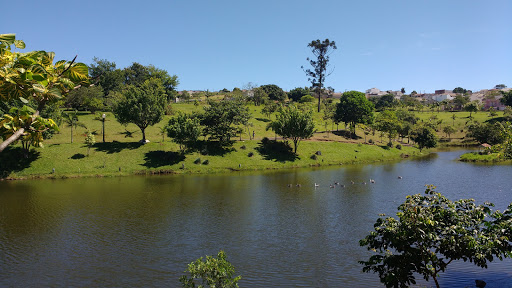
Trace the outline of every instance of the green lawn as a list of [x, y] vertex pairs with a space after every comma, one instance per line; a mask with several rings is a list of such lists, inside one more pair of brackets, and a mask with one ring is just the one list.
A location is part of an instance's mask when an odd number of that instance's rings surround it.
[[[70, 143], [71, 135], [71, 127], [64, 126], [60, 127], [60, 132], [44, 142], [45, 148], [33, 149], [29, 157], [7, 157], [8, 149], [3, 154], [3, 177], [17, 178], [32, 177], [58, 177], [128, 175], [136, 173], [214, 173], [232, 170], [274, 169], [320, 165], [337, 165], [358, 162], [369, 162], [399, 159], [404, 155], [418, 155], [419, 151], [402, 143], [402, 150], [396, 148], [386, 149], [381, 146], [388, 142], [385, 136], [382, 141], [378, 135], [368, 135], [366, 140], [372, 139], [377, 145], [365, 145], [364, 133], [358, 129], [356, 139], [344, 137], [343, 125], [339, 126], [340, 132], [324, 132], [326, 127], [322, 119], [323, 113], [314, 112], [314, 120], [318, 131], [311, 140], [300, 142], [297, 156], [288, 151], [281, 141], [266, 146], [260, 141], [264, 136], [274, 140], [275, 133], [266, 130], [269, 119], [261, 113], [262, 106], [248, 105], [252, 116], [249, 124], [242, 135], [233, 139], [235, 143], [232, 150], [224, 150], [199, 144], [197, 149], [182, 154], [175, 143], [161, 133], [161, 128], [165, 126], [170, 116], [166, 116], [159, 124], [147, 128], [146, 136], [151, 142], [145, 145], [137, 143], [142, 137], [139, 128], [132, 124], [125, 126], [119, 124], [111, 113], [106, 113], [105, 132], [106, 143], [102, 143], [102, 122], [94, 120], [95, 116], [84, 112], [79, 117], [80, 121], [96, 134], [96, 144], [87, 157], [87, 149], [84, 144], [86, 128], [73, 129], [74, 143]], [[464, 125], [468, 119], [469, 112], [420, 112], [416, 114], [424, 121], [428, 121], [434, 115], [443, 121], [442, 125], [453, 125], [452, 115], [456, 115], [455, 124], [458, 130], [451, 141], [461, 141], [465, 133]], [[197, 106], [190, 103], [173, 104], [173, 110], [191, 113], [198, 113], [202, 111], [203, 103]], [[484, 112], [472, 113], [476, 120], [482, 122], [491, 118]], [[208, 159], [209, 165], [193, 163], [199, 158], [203, 162]], [[317, 151], [321, 151], [321, 155], [315, 160], [310, 157]], [[327, 130], [336, 130], [336, 125], [329, 123]], [[201, 155], [200, 150], [208, 150], [208, 155]], [[12, 146], [10, 152], [19, 150], [18, 146]], [[249, 140], [254, 130], [255, 140]], [[446, 136], [439, 131], [441, 137]]]

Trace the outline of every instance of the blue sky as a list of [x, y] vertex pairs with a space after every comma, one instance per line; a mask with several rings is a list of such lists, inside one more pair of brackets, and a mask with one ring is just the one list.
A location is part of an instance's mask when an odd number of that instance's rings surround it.
[[136, 61], [144, 65], [151, 64], [178, 76], [180, 83], [178, 90], [218, 90], [226, 88], [242, 87], [249, 82], [260, 85], [276, 84], [286, 90], [310, 85], [300, 66], [308, 66], [306, 58], [312, 56], [307, 44], [313, 40], [328, 38], [335, 41], [338, 47], [331, 55], [332, 74], [327, 78], [325, 85], [334, 87], [336, 91], [355, 90], [362, 91], [374, 87], [384, 90], [398, 90], [404, 86], [408, 94], [411, 90], [432, 92], [436, 89], [452, 89], [458, 86], [475, 91], [490, 88], [497, 84], [512, 86], [512, 26], [509, 21], [512, 10], [512, 0], [485, 1], [469, 0], [402, 0], [318, 1], [287, 0], [231, 1], [217, 0], [159, 1], [101, 1], [94, 0], [82, 1], [24, 1], [22, 6], [12, 5], [11, 13], [2, 13], [0, 20], [1, 33], [14, 33], [27, 44], [26, 51], [39, 50], [55, 51], [58, 59], [72, 59], [77, 53], [79, 61], [90, 64], [95, 57], [115, 62], [121, 69]]

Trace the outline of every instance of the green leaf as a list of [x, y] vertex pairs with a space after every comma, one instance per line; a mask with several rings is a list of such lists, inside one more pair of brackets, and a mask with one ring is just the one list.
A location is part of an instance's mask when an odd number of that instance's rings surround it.
[[0, 42], [4, 42], [10, 45], [11, 44], [13, 44], [15, 40], [15, 34], [0, 34]]
[[23, 97], [19, 97], [19, 98], [22, 103], [27, 104], [29, 101]]
[[25, 49], [25, 47], [26, 47], [24, 42], [21, 40], [15, 40], [14, 43], [15, 47], [21, 49]]
[[33, 74], [32, 77], [33, 80], [39, 81], [43, 81], [47, 79], [47, 75], [45, 74]]
[[38, 83], [34, 84], [32, 86], [35, 91], [39, 93], [46, 93], [46, 90], [44, 86]]
[[82, 81], [88, 79], [88, 68], [85, 64], [81, 63], [77, 63], [71, 67], [68, 71], [69, 77], [71, 81], [76, 82]]

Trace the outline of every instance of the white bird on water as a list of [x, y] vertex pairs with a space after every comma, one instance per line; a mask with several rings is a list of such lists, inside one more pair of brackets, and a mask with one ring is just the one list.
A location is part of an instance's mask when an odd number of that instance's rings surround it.
[[314, 186], [315, 188], [320, 186], [318, 185], [320, 184], [315, 183]]

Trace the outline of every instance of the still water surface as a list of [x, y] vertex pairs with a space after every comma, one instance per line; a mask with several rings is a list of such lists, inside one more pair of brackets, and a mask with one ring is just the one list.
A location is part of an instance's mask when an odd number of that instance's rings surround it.
[[[462, 151], [435, 153], [425, 158], [392, 163], [284, 171], [205, 176], [165, 176], [0, 182], [0, 287], [180, 287], [178, 280], [188, 264], [200, 256], [214, 255], [221, 249], [225, 250], [230, 261], [242, 276], [241, 287], [381, 287], [377, 275], [362, 273], [358, 260], [366, 259], [369, 253], [357, 244], [372, 228], [379, 213], [393, 214], [406, 195], [424, 192], [424, 184], [435, 184], [440, 192], [452, 199], [475, 198], [478, 204], [490, 200], [502, 211], [512, 200], [511, 166], [487, 166], [462, 163], [455, 161]], [[441, 278], [443, 287], [474, 287], [474, 279], [484, 279], [490, 287], [512, 287], [512, 260], [492, 263], [486, 271], [464, 262], [451, 264]], [[345, 188], [328, 188], [335, 181], [345, 184]], [[288, 188], [287, 184], [302, 184]], [[375, 184], [368, 183], [370, 178], [375, 180]], [[314, 189], [314, 183], [321, 185]]]

